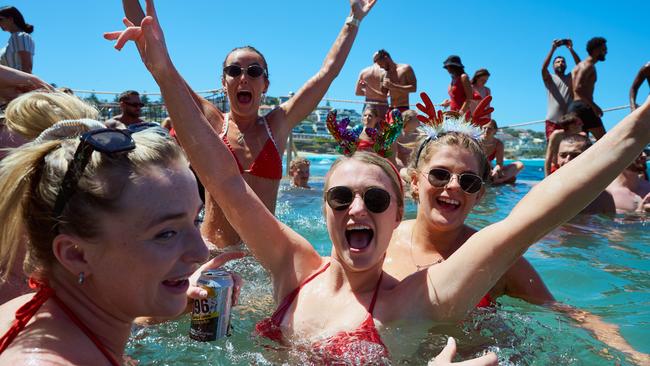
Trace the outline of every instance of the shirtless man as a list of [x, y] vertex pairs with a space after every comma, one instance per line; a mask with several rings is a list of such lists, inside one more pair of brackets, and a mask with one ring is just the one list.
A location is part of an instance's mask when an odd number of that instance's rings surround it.
[[647, 157], [644, 151], [605, 189], [612, 196], [618, 213], [633, 212], [650, 212], [650, 182], [644, 180], [639, 177], [639, 172], [646, 170], [646, 161]]
[[118, 99], [122, 113], [105, 122], [107, 126], [118, 128], [144, 122], [140, 117], [141, 115], [141, 110], [144, 106], [137, 91], [132, 90], [128, 90], [121, 93]]
[[595, 64], [600, 61], [604, 61], [607, 53], [607, 49], [606, 40], [601, 37], [595, 37], [588, 41], [587, 46], [588, 57], [577, 65], [575, 67], [572, 72], [572, 87], [574, 100], [569, 108], [569, 112], [575, 112], [583, 122], [583, 131], [591, 133], [596, 139], [600, 139], [606, 132], [601, 119], [603, 112], [601, 108], [593, 101], [593, 94], [595, 85], [597, 78]]
[[630, 89], [630, 108], [632, 112], [637, 108], [636, 99], [638, 91], [643, 82], [643, 81], [647, 81], [650, 88], [650, 62], [648, 62], [640, 69], [636, 76]]
[[379, 56], [375, 62], [386, 72], [385, 76], [381, 83], [382, 90], [388, 90], [390, 97], [390, 109], [396, 108], [403, 112], [409, 109], [409, 94], [417, 91], [417, 81], [413, 70], [411, 66], [407, 64], [398, 64], [394, 62], [388, 53], [384, 50], [378, 51]]
[[373, 55], [373, 64], [365, 68], [360, 72], [356, 86], [355, 95], [360, 96], [365, 96], [366, 102], [369, 102], [377, 108], [380, 116], [384, 116], [388, 110], [388, 89], [382, 88], [382, 82], [387, 72], [378, 64], [378, 60], [381, 59], [386, 51], [380, 50]]

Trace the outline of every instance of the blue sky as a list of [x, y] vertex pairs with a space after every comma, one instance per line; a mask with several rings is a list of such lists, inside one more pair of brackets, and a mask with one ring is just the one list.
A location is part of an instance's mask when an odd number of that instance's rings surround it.
[[[488, 84], [493, 94], [494, 117], [501, 126], [544, 118], [546, 110], [546, 95], [541, 79], [541, 64], [554, 38], [571, 37], [580, 56], [586, 57], [585, 44], [593, 35], [608, 38], [609, 53], [605, 62], [597, 64], [598, 76], [594, 100], [603, 108], [627, 104], [629, 87], [638, 69], [650, 59], [650, 29], [646, 18], [650, 7], [646, 1], [480, 1], [378, 0], [375, 7], [361, 25], [359, 34], [344, 68], [327, 93], [328, 98], [361, 100], [353, 94], [359, 70], [371, 63], [372, 53], [381, 48], [388, 50], [396, 62], [412, 64], [418, 79], [418, 91], [427, 91], [435, 102], [445, 99], [449, 78], [441, 63], [450, 54], [460, 54], [469, 74], [482, 67], [488, 68], [492, 75]], [[268, 60], [271, 79], [269, 95], [276, 96], [295, 91], [317, 71], [348, 14], [349, 0], [226, 1], [218, 0], [181, 1], [159, 0], [157, 6], [172, 58], [183, 75], [196, 91], [220, 87], [220, 65], [228, 51], [234, 47], [249, 44], [259, 49]], [[34, 72], [47, 81], [77, 89], [119, 92], [126, 89], [154, 92], [159, 89], [142, 64], [132, 44], [118, 54], [102, 36], [102, 32], [121, 29], [122, 1], [65, 0], [61, 1], [23, 1], [12, 2], [35, 27], [36, 54]], [[624, 116], [625, 112], [609, 112], [603, 119], [608, 129]], [[358, 109], [359, 105], [333, 103], [337, 107]], [[639, 94], [641, 99], [648, 95], [648, 85], [643, 85]], [[9, 34], [2, 32], [0, 42], [5, 42]], [[558, 53], [569, 56], [564, 48]], [[413, 94], [412, 102], [420, 97]]]

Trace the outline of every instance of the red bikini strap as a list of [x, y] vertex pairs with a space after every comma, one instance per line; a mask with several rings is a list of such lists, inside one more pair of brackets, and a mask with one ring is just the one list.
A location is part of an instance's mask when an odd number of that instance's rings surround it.
[[[29, 321], [41, 307], [45, 301], [54, 294], [53, 290], [47, 286], [41, 286], [31, 299], [17, 310], [15, 314], [15, 320], [9, 329], [0, 340], [0, 353], [2, 353], [25, 327]], [[36, 286], [36, 282], [30, 279], [30, 287], [34, 288]]]
[[331, 262], [329, 262], [316, 272], [311, 275], [306, 279], [297, 287], [283, 299], [281, 303], [271, 317], [272, 322], [274, 322], [277, 326], [281, 323], [284, 316], [300, 291], [303, 287], [317, 276], [323, 272], [330, 266]]
[[114, 357], [105, 347], [93, 332], [78, 318], [70, 308], [66, 305], [53, 293], [52, 296], [53, 299], [59, 306], [68, 316], [84, 333], [95, 345], [100, 352], [105, 356], [112, 365], [117, 366], [122, 365]]
[[53, 289], [45, 283], [41, 283], [30, 277], [28, 285], [32, 288], [38, 288], [38, 290], [31, 299], [17, 310], [15, 316], [15, 321], [7, 332], [0, 340], [0, 354], [4, 351], [24, 328], [29, 321], [49, 298], [52, 298], [68, 316], [84, 333], [96, 346], [109, 361], [112, 365], [117, 366], [121, 365], [105, 347], [95, 335], [56, 295]]
[[380, 285], [383, 275], [383, 270], [378, 280], [373, 297], [371, 301], [370, 305], [368, 309], [368, 312], [372, 315], [376, 301], [377, 298]]

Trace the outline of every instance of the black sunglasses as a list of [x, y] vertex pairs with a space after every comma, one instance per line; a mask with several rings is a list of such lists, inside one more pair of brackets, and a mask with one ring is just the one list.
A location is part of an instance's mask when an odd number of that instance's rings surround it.
[[[167, 136], [169, 134], [161, 127], [157, 123], [149, 122], [128, 125], [127, 129], [116, 129], [108, 128], [92, 130], [83, 134], [80, 138], [80, 142], [75, 152], [72, 160], [69, 164], [54, 205], [53, 214], [55, 219], [59, 219], [67, 203], [75, 192], [79, 181], [92, 155], [93, 150], [106, 154], [112, 154], [126, 152], [135, 149], [136, 145], [131, 135], [149, 128], [156, 128], [156, 133]], [[162, 130], [159, 133], [157, 129]]]
[[452, 173], [445, 169], [439, 168], [432, 168], [428, 175], [428, 181], [432, 186], [440, 188], [445, 187], [451, 180], [453, 176], [456, 176], [459, 184], [462, 190], [470, 194], [478, 192], [481, 188], [484, 182], [483, 182], [482, 178], [475, 174], [471, 173], [466, 173], [458, 174]]
[[124, 101], [123, 103], [133, 107], [138, 107], [140, 108], [144, 107], [145, 104], [143, 103], [136, 103], [128, 102]]
[[223, 68], [223, 73], [233, 78], [238, 77], [244, 72], [252, 78], [257, 78], [263, 75], [267, 76], [266, 75], [266, 71], [261, 65], [254, 64], [244, 68], [237, 65], [230, 65]]
[[[374, 213], [382, 213], [390, 206], [391, 196], [386, 190], [376, 187], [370, 187], [360, 194], [367, 209]], [[355, 192], [347, 186], [336, 186], [329, 189], [326, 194], [326, 200], [329, 206], [334, 210], [341, 211], [346, 209], [353, 203], [355, 196]]]

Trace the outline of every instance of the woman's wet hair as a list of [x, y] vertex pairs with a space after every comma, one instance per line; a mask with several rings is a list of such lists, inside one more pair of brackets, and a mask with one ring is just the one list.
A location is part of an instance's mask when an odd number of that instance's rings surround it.
[[[491, 169], [489, 162], [479, 142], [467, 134], [459, 132], [447, 132], [434, 139], [430, 139], [426, 136], [421, 137], [418, 141], [411, 145], [413, 151], [411, 155], [408, 167], [408, 176], [409, 178], [416, 174], [419, 168], [425, 165], [438, 150], [444, 146], [448, 146], [463, 149], [471, 153], [476, 159], [479, 170], [477, 173], [484, 181], [488, 180]], [[413, 199], [417, 199], [412, 189]], [[420, 151], [422, 144], [426, 145]]]
[[494, 129], [498, 129], [498, 125], [496, 121], [497, 120], [491, 119], [490, 122], [487, 123], [486, 126], [490, 126], [494, 128]]
[[99, 115], [99, 111], [94, 107], [76, 97], [63, 92], [42, 92], [36, 91], [21, 95], [13, 100], [7, 107], [5, 113], [6, 124], [9, 129], [17, 133], [30, 140], [34, 139], [44, 130], [55, 124], [57, 122], [68, 119], [98, 119]]
[[[100, 222], [103, 216], [121, 214], [120, 198], [129, 183], [140, 178], [156, 167], [163, 168], [177, 164], [188, 164], [182, 150], [172, 139], [152, 130], [143, 130], [132, 135], [136, 148], [130, 152], [111, 155], [93, 152], [90, 160], [86, 166], [75, 190], [75, 194], [71, 196], [59, 218], [55, 218], [53, 212], [56, 198], [61, 188], [62, 181], [80, 141], [78, 138], [51, 140], [39, 143], [32, 142], [12, 150], [8, 156], [0, 162], [0, 189], [3, 193], [0, 203], [0, 222], [4, 223], [0, 235], [0, 275], [5, 279], [26, 238], [28, 255], [24, 264], [26, 274], [47, 277], [48, 272], [56, 262], [52, 249], [53, 240], [60, 233], [68, 233], [84, 238], [92, 239], [102, 235]], [[35, 113], [34, 118], [38, 118], [39, 114]]]
[[405, 122], [411, 119], [412, 118], [416, 118], [417, 116], [417, 112], [409, 109], [403, 112], [402, 113], [402, 117]]
[[[237, 47], [231, 50], [226, 56], [222, 64], [222, 69], [226, 67], [226, 60], [227, 62], [229, 56], [233, 53], [240, 50], [253, 52], [259, 55], [263, 62], [262, 66], [266, 72], [265, 72], [264, 76], [265, 80], [269, 81], [269, 73], [267, 61], [262, 53], [254, 47], [249, 45], [245, 45], [247, 46]], [[224, 80], [226, 76], [222, 74], [222, 80]]]
[[347, 161], [353, 160], [368, 164], [377, 166], [390, 178], [392, 190], [397, 202], [400, 215], [403, 215], [404, 207], [404, 194], [402, 190], [401, 179], [395, 167], [386, 159], [373, 152], [362, 151], [358, 151], [350, 156], [343, 156], [337, 159], [332, 165], [325, 178], [323, 191], [324, 195], [324, 199], [327, 192], [330, 187], [330, 179], [332, 174], [338, 166]]
[[0, 8], [0, 17], [11, 18], [13, 19], [15, 25], [22, 31], [26, 33], [32, 33], [34, 29], [33, 25], [27, 24], [25, 21], [23, 16], [18, 9], [13, 6], [7, 6]]

